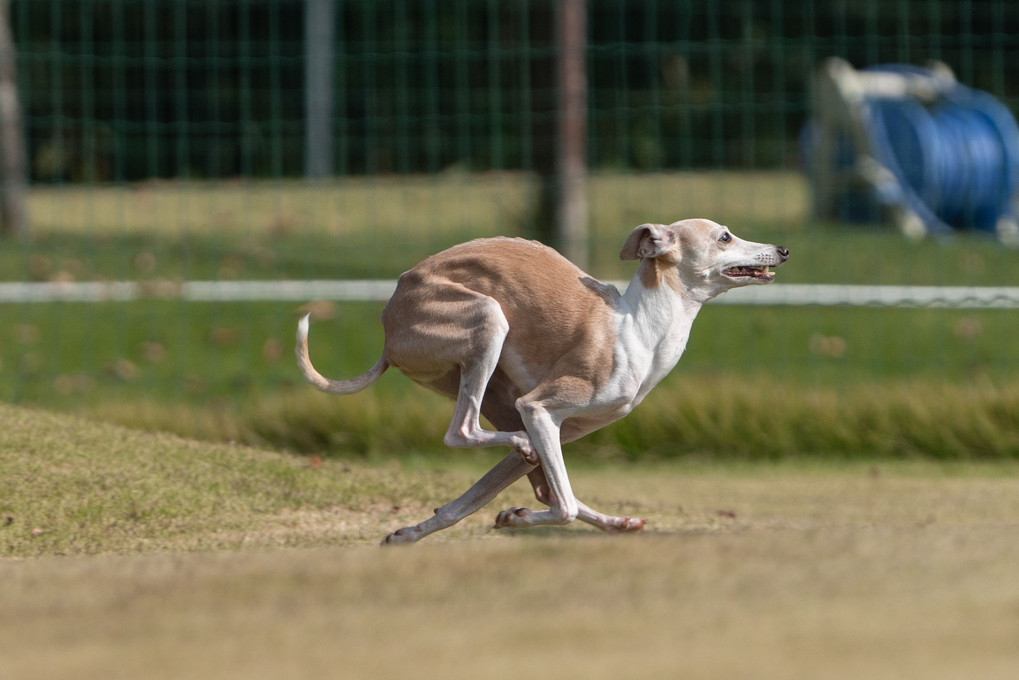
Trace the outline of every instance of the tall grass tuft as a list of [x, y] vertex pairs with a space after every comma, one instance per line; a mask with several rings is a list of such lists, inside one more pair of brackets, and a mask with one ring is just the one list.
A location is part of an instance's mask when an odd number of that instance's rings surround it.
[[839, 390], [829, 387], [783, 387], [762, 379], [745, 382], [728, 378], [683, 394], [677, 390], [663, 399], [661, 394], [610, 429], [594, 435], [591, 440], [607, 445], [618, 445], [627, 456], [665, 458], [692, 454], [753, 459], [776, 459], [789, 456], [892, 457], [923, 457], [941, 459], [994, 459], [1019, 457], [1019, 388], [983, 384], [963, 385], [917, 380], [889, 384], [861, 383]]
[[[625, 419], [567, 446], [567, 454], [635, 460], [658, 460], [692, 456], [723, 459], [774, 460], [790, 457], [891, 458], [924, 458], [948, 460], [1019, 459], [1019, 386], [986, 383], [956, 384], [917, 379], [888, 383], [855, 383], [844, 387], [785, 385], [764, 377], [747, 379], [684, 377], [661, 387]], [[346, 457], [390, 457], [443, 451], [442, 440], [453, 404], [428, 392], [411, 386], [338, 398], [299, 388], [239, 405], [206, 407], [116, 403], [93, 407], [91, 413], [102, 419], [150, 430], [163, 430], [204, 440], [231, 441], [308, 453]]]

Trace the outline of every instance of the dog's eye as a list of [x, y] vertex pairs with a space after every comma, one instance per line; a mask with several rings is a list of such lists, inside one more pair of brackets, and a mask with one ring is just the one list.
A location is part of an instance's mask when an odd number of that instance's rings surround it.
[[732, 239], [731, 235], [727, 232], [726, 231], [719, 239], [720, 242], [725, 243], [729, 243]]

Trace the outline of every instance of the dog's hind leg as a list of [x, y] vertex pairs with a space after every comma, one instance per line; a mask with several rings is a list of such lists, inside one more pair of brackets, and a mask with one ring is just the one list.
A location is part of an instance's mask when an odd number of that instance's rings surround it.
[[414, 526], [402, 528], [390, 534], [382, 541], [382, 545], [387, 545], [414, 542], [432, 533], [449, 527], [483, 507], [487, 504], [512, 483], [534, 468], [516, 453], [511, 453], [489, 471], [465, 493], [455, 500], [435, 510], [434, 516]]
[[[383, 540], [382, 545], [414, 542], [432, 533], [449, 527], [488, 504], [502, 491], [526, 474], [536, 475], [544, 480], [543, 472], [519, 454], [521, 449], [516, 449], [488, 472], [460, 497], [435, 510], [434, 516], [417, 525], [400, 529], [392, 533]], [[483, 414], [501, 432], [511, 432], [523, 427], [519, 413], [514, 406], [513, 386], [500, 372], [492, 377], [483, 402]]]
[[444, 444], [453, 447], [509, 446], [522, 455], [530, 465], [538, 464], [528, 433], [524, 431], [511, 432], [486, 430], [481, 427], [480, 418], [486, 389], [498, 365], [505, 339], [509, 331], [509, 324], [498, 303], [490, 297], [478, 295], [470, 310], [475, 319], [482, 319], [480, 323], [475, 321], [476, 327], [483, 329], [483, 336], [472, 343], [472, 351], [466, 352], [459, 362], [460, 370], [460, 381], [454, 412], [448, 429], [444, 437]]

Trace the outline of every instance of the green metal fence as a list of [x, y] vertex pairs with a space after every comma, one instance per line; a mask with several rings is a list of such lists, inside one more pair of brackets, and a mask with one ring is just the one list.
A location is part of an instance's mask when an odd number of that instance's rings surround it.
[[[590, 0], [588, 4], [589, 160], [594, 169], [771, 168], [796, 166], [797, 134], [808, 113], [810, 77], [823, 58], [840, 55], [858, 66], [940, 60], [952, 66], [961, 81], [988, 91], [1014, 107], [1019, 97], [1019, 13], [1007, 2], [904, 1], [804, 2], [652, 2], [628, 0]], [[27, 115], [33, 179], [40, 181], [133, 181], [148, 178], [294, 177], [304, 173], [306, 31], [303, 0], [147, 0], [14, 0], [11, 17], [20, 53], [21, 93]], [[549, 121], [555, 105], [553, 18], [555, 4], [544, 1], [432, 0], [333, 2], [333, 166], [338, 174], [434, 172], [456, 165], [476, 170], [533, 168], [548, 147]]]
[[[143, 299], [130, 302], [0, 302], [0, 398], [71, 408], [86, 402], [237, 402], [299, 386], [288, 352], [297, 302], [180, 301], [182, 282], [390, 278], [436, 249], [479, 234], [534, 234], [535, 197], [553, 161], [556, 105], [554, 17], [556, 4], [540, 0], [365, 0], [328, 3], [328, 32], [306, 20], [309, 3], [302, 0], [13, 0], [10, 4], [29, 162], [31, 238], [0, 242], [0, 281], [53, 284], [135, 282]], [[710, 216], [757, 240], [783, 241], [794, 254], [779, 278], [787, 283], [952, 286], [1015, 286], [1015, 254], [990, 239], [964, 235], [948, 244], [907, 240], [891, 229], [812, 223], [809, 189], [800, 171], [800, 134], [811, 112], [810, 81], [825, 58], [841, 56], [856, 66], [943, 61], [967, 84], [987, 91], [1019, 111], [1019, 13], [1010, 2], [909, 1], [720, 2], [588, 0], [586, 30], [588, 195], [593, 274], [624, 279], [630, 271], [614, 257], [624, 235], [637, 223]], [[719, 307], [705, 310], [680, 370], [694, 376], [771, 375], [804, 384], [905, 380], [1007, 381], [1019, 373], [1015, 312], [993, 310]], [[318, 318], [336, 317], [323, 334], [343, 347], [343, 359], [322, 358], [325, 371], [342, 374], [370, 364], [378, 350], [377, 305], [319, 303]], [[311, 121], [320, 91], [309, 91], [310, 34], [328, 39], [327, 177], [307, 181]]]

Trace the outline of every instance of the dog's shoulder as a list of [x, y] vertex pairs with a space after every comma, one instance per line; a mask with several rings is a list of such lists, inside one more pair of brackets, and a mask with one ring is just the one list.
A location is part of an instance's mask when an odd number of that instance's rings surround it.
[[587, 288], [595, 292], [598, 296], [611, 305], [615, 306], [621, 298], [621, 293], [615, 285], [602, 282], [590, 276], [585, 276], [580, 279], [580, 283]]

